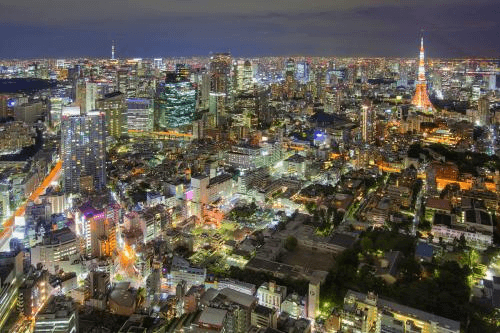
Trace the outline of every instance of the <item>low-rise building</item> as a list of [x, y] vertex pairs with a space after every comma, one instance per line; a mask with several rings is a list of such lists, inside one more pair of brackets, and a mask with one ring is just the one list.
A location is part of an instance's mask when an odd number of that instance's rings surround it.
[[442, 333], [460, 333], [460, 323], [449, 319], [382, 299], [378, 297], [373, 293], [365, 294], [349, 290], [344, 299], [344, 310], [341, 316], [341, 330], [347, 332], [355, 332], [366, 333], [374, 331], [377, 332], [419, 332]]
[[47, 303], [36, 316], [34, 331], [35, 333], [50, 332], [61, 332], [74, 333], [78, 332], [78, 312], [77, 312], [72, 298], [64, 296], [52, 296]]
[[256, 296], [257, 296], [259, 304], [260, 305], [273, 309], [280, 309], [282, 303], [285, 299], [287, 294], [287, 288], [284, 286], [279, 286], [273, 281], [263, 283], [258, 289]]

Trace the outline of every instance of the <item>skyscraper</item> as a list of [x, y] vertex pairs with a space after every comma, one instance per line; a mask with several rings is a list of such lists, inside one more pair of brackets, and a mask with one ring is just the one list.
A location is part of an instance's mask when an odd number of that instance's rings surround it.
[[231, 55], [228, 53], [219, 53], [211, 57], [210, 64], [210, 81], [211, 85], [209, 103], [209, 124], [214, 127], [221, 125], [224, 121], [228, 106], [230, 90]]
[[489, 119], [490, 113], [489, 109], [490, 105], [489, 101], [487, 97], [480, 97], [478, 103], [478, 118], [477, 120], [481, 126], [485, 126], [489, 124]]
[[374, 121], [371, 119], [372, 113], [372, 106], [370, 102], [366, 101], [362, 106], [361, 128], [362, 134], [362, 141], [365, 143], [369, 143], [372, 141], [373, 133], [372, 121]]
[[425, 73], [425, 62], [424, 55], [423, 36], [421, 39], [421, 45], [419, 57], [418, 78], [416, 85], [416, 89], [415, 94], [412, 100], [412, 104], [418, 108], [427, 111], [433, 111], [433, 106], [429, 99], [427, 91], [427, 87]]
[[93, 110], [97, 109], [96, 108], [96, 101], [98, 93], [97, 90], [97, 84], [93, 82], [86, 82], [86, 86], [85, 87], [86, 91], [85, 96], [85, 112]]
[[105, 95], [104, 98], [97, 101], [96, 105], [99, 110], [105, 113], [106, 117], [106, 122], [108, 134], [109, 135], [117, 139], [126, 136], [128, 132], [127, 123], [127, 109], [126, 96], [122, 92], [117, 91]]
[[66, 193], [70, 193], [77, 194], [83, 191], [90, 191], [104, 188], [106, 184], [106, 170], [105, 166], [106, 154], [106, 138], [105, 115], [98, 111], [89, 112], [85, 115], [80, 115], [80, 108], [66, 108], [63, 112], [61, 124], [61, 158], [63, 162], [64, 182], [64, 189]]
[[136, 98], [132, 99], [127, 99], [128, 110], [127, 111], [127, 125], [129, 130], [146, 131], [152, 131], [154, 122], [154, 104], [152, 99], [140, 98]]
[[196, 90], [190, 81], [178, 81], [179, 77], [175, 75], [168, 75], [165, 82], [161, 82], [157, 85], [157, 89], [155, 103], [156, 122], [158, 128], [163, 129], [176, 128], [182, 126], [191, 124], [193, 120], [196, 109]]

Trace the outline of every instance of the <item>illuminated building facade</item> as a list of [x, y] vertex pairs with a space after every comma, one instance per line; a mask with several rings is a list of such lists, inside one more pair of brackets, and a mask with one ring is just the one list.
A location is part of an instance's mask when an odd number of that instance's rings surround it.
[[61, 125], [61, 159], [63, 163], [62, 167], [64, 175], [63, 182], [64, 189], [67, 194], [77, 194], [83, 191], [89, 191], [104, 188], [106, 184], [106, 170], [105, 166], [106, 156], [106, 139], [105, 116], [102, 112], [90, 112], [85, 115], [79, 115], [79, 108], [75, 108], [78, 110], [71, 110], [67, 113], [63, 113]]
[[77, 218], [78, 234], [81, 235], [85, 242], [85, 252], [90, 255], [99, 257], [112, 255], [116, 248], [116, 227], [118, 224], [120, 213], [120, 206], [112, 204], [107, 206], [103, 209], [97, 209], [92, 206], [91, 202], [88, 202], [80, 207], [78, 211]]
[[32, 316], [41, 308], [50, 294], [51, 288], [49, 284], [49, 275], [48, 271], [44, 270], [42, 271], [36, 271], [26, 278], [26, 279], [20, 287], [17, 308], [19, 312], [27, 316]]
[[287, 295], [287, 287], [278, 285], [273, 281], [268, 282], [270, 283], [265, 282], [258, 288], [256, 296], [257, 296], [259, 304], [269, 308], [280, 309], [282, 303], [285, 299]]
[[191, 124], [194, 118], [194, 114], [196, 110], [196, 90], [193, 85], [193, 84], [187, 81], [179, 81], [172, 76], [168, 76], [165, 82], [161, 82], [157, 87], [155, 106], [155, 111], [159, 129], [165, 129], [176, 128]]
[[304, 61], [297, 63], [297, 70], [295, 74], [297, 81], [298, 81], [303, 84], [305, 84], [309, 82], [309, 76], [310, 68], [308, 63]]
[[74, 233], [68, 228], [64, 228], [53, 232], [52, 232], [43, 237], [42, 242], [31, 248], [31, 262], [33, 265], [42, 264], [51, 274], [56, 274], [60, 265], [60, 261], [67, 260], [71, 257], [77, 255], [79, 252], [79, 241]]
[[108, 135], [109, 135], [117, 139], [126, 136], [128, 131], [127, 126], [127, 109], [126, 96], [122, 93], [118, 91], [105, 95], [103, 99], [98, 100], [96, 104], [99, 110], [105, 113], [106, 117], [106, 122]]
[[416, 90], [412, 100], [412, 104], [418, 108], [427, 111], [433, 111], [433, 106], [429, 98], [427, 91], [427, 87], [425, 73], [425, 60], [424, 55], [423, 36], [421, 39], [421, 45], [419, 57], [418, 77], [418, 81], [416, 83]]
[[140, 99], [137, 98], [133, 99], [127, 99], [127, 122], [128, 130], [146, 131], [152, 131], [154, 123], [154, 103], [152, 99]]
[[344, 301], [344, 310], [341, 316], [341, 321], [342, 331], [366, 333], [374, 331], [377, 332], [403, 332], [456, 333], [460, 332], [460, 323], [449, 319], [379, 298], [372, 293], [364, 294], [350, 290], [346, 294]]
[[209, 125], [212, 127], [216, 127], [221, 125], [224, 123], [229, 101], [230, 90], [231, 55], [228, 53], [219, 53], [211, 57], [210, 62], [210, 85], [209, 108]]
[[372, 140], [373, 133], [372, 126], [371, 127], [373, 120], [370, 118], [372, 118], [372, 114], [373, 112], [371, 103], [367, 102], [362, 105], [361, 129], [362, 133], [362, 141], [365, 143], [370, 143]]
[[78, 332], [78, 315], [72, 298], [65, 296], [52, 296], [47, 303], [36, 316], [35, 321], [34, 333], [47, 332], [61, 332], [74, 333]]
[[0, 118], [6, 118], [8, 115], [8, 101], [9, 97], [6, 95], [0, 95]]

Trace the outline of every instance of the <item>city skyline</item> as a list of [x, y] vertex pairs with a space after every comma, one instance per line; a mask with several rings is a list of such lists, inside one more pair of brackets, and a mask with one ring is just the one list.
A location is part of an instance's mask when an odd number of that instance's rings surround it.
[[324, 1], [307, 4], [292, 0], [286, 8], [275, 1], [262, 2], [254, 0], [229, 5], [219, 0], [204, 1], [192, 0], [162, 2], [150, 1], [139, 4], [128, 2], [124, 4], [111, 1], [104, 1], [95, 6], [88, 2], [74, 4], [70, 11], [63, 2], [54, 2], [51, 6], [31, 4], [26, 1], [8, 1], [1, 5], [0, 26], [6, 39], [0, 57], [6, 58], [61, 57], [110, 57], [112, 40], [116, 40], [116, 56], [121, 58], [142, 57], [207, 55], [211, 52], [230, 51], [233, 55], [244, 57], [283, 55], [288, 54], [314, 56], [380, 56], [413, 57], [419, 40], [420, 30], [424, 28], [429, 58], [444, 57], [496, 57], [500, 55], [496, 47], [500, 39], [497, 33], [499, 24], [495, 17], [495, 1], [485, 0], [469, 4], [454, 0], [444, 0], [437, 3], [401, 4], [394, 1], [375, 2], [368, 4], [358, 1], [329, 3]]

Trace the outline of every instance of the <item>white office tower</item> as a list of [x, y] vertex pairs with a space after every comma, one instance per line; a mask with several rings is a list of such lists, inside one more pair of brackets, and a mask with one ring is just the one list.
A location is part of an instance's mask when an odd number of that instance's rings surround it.
[[86, 82], [86, 88], [85, 86], [86, 91], [85, 98], [85, 111], [89, 111], [97, 109], [96, 108], [96, 101], [98, 93], [97, 84], [93, 82]]
[[49, 332], [59, 332], [74, 333], [78, 332], [78, 315], [72, 298], [64, 296], [52, 296], [47, 303], [36, 316], [35, 321], [34, 333]]
[[98, 190], [104, 188], [106, 184], [106, 171], [105, 167], [106, 157], [106, 136], [105, 115], [98, 111], [93, 111], [83, 115], [77, 114], [76, 110], [68, 109], [63, 112], [61, 126], [61, 158], [63, 163], [64, 181], [64, 189], [67, 194], [77, 194], [83, 191], [90, 192], [96, 189]]

